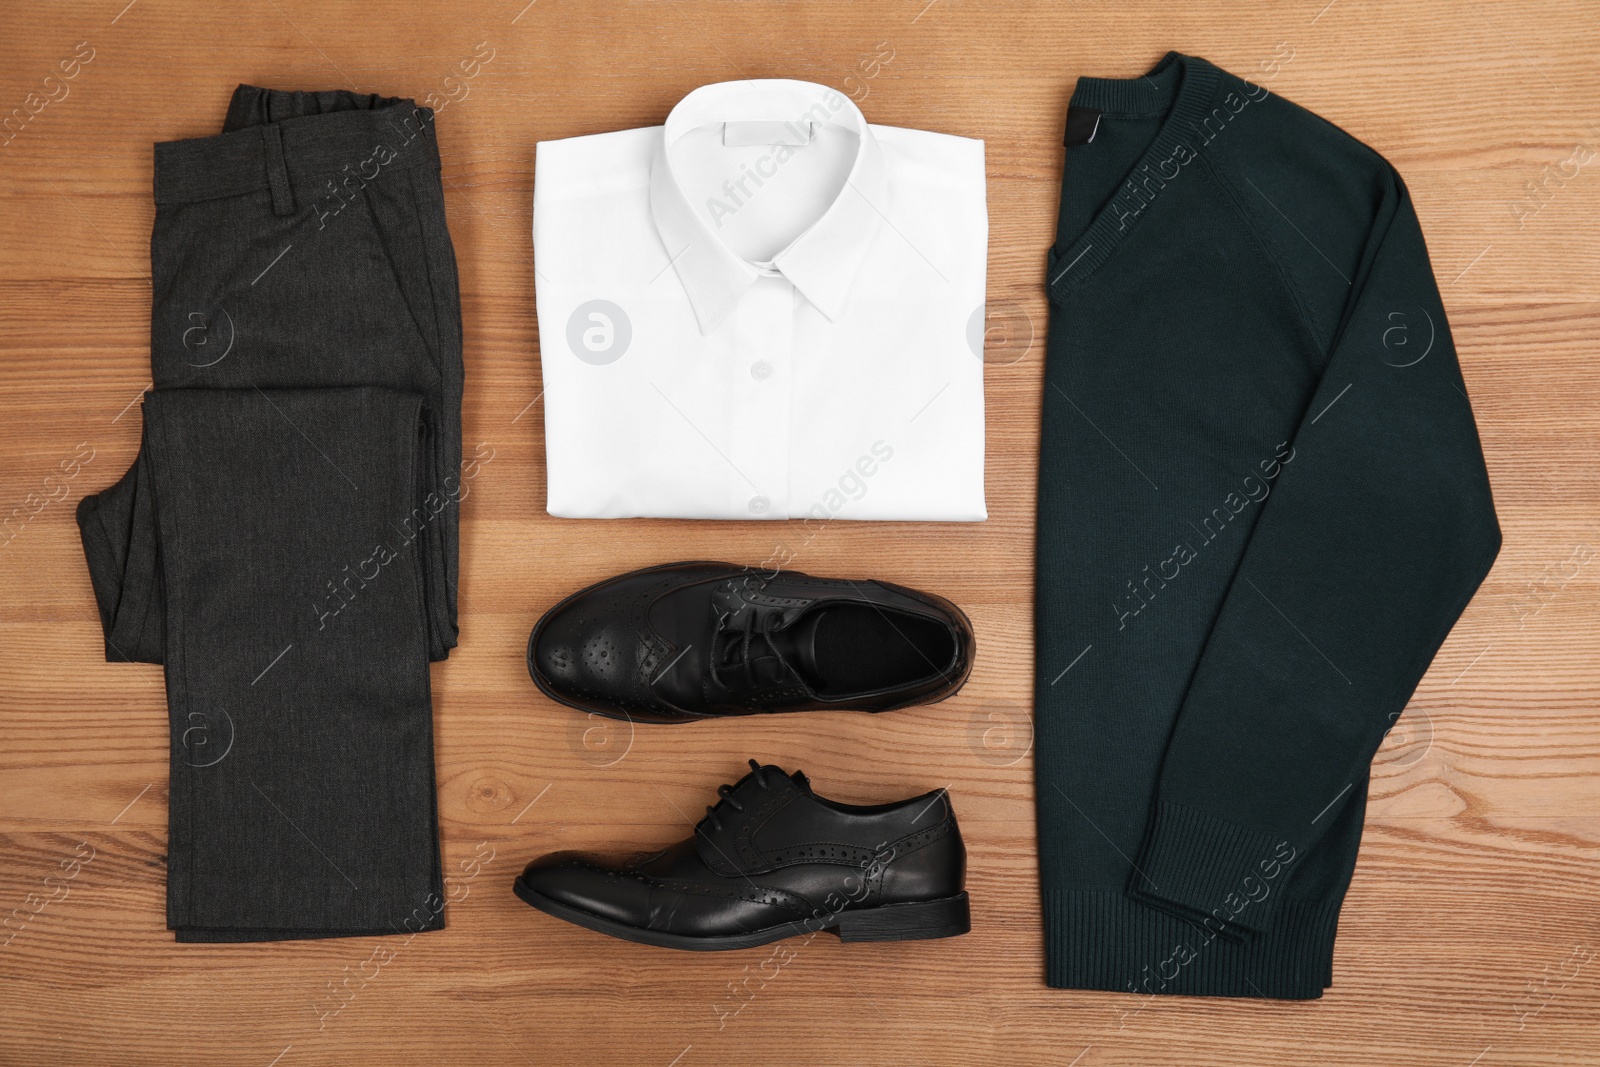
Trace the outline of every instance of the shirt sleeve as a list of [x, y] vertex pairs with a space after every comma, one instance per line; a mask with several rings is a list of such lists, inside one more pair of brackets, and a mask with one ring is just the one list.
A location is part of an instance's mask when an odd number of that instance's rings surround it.
[[1478, 434], [1415, 210], [1400, 176], [1385, 164], [1377, 210], [1321, 378], [1212, 628], [1168, 745], [1153, 811], [1127, 892], [1139, 900], [1238, 938], [1266, 928], [1284, 894], [1281, 872], [1305, 856], [1364, 787], [1371, 758], [1499, 552], [1500, 536]]

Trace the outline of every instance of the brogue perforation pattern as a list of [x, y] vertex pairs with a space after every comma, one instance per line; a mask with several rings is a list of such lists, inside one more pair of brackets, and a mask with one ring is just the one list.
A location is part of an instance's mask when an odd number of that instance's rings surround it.
[[904, 857], [948, 835], [956, 824], [947, 817], [934, 826], [913, 833], [876, 849], [834, 842], [809, 842], [767, 852], [761, 868], [766, 869], [800, 863], [824, 862], [846, 864], [865, 868], [871, 866], [876, 858], [885, 857], [885, 864]]

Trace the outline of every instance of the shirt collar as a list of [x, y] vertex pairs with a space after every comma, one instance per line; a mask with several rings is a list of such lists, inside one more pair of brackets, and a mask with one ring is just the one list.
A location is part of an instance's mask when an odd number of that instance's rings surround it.
[[882, 149], [859, 109], [847, 96], [825, 86], [795, 80], [773, 79], [718, 83], [698, 88], [683, 98], [668, 115], [651, 169], [651, 206], [657, 229], [694, 309], [702, 334], [710, 333], [727, 317], [741, 297], [766, 271], [740, 257], [724, 244], [703, 214], [692, 206], [673, 172], [666, 148], [686, 132], [712, 122], [765, 120], [829, 123], [846, 127], [858, 135], [859, 148], [843, 188], [819, 218], [772, 259], [772, 269], [783, 276], [831, 322], [839, 317], [879, 224], [888, 211], [889, 181]]

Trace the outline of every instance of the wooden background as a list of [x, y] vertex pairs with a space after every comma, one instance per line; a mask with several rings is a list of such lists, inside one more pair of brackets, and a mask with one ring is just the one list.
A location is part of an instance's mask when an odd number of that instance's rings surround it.
[[[93, 56], [0, 150], [0, 515], [0, 788], [0, 1062], [7, 1064], [547, 1064], [850, 1063], [1475, 1065], [1600, 1063], [1600, 351], [1599, 5], [1525, 0], [995, 3], [943, 0], [576, 3], [572, 0], [202, 3], [99, 1], [8, 6], [0, 34], [0, 115], [9, 114], [87, 41]], [[1313, 1004], [1160, 999], [1044, 988], [1029, 751], [1032, 515], [1045, 304], [1039, 286], [1059, 191], [1060, 129], [1075, 76], [1140, 74], [1169, 47], [1204, 56], [1326, 116], [1392, 159], [1416, 196], [1473, 398], [1506, 539], [1499, 561], [1379, 755], [1365, 842], [1340, 929], [1332, 991]], [[464, 503], [462, 646], [434, 671], [442, 844], [459, 899], [442, 934], [268, 945], [177, 946], [163, 926], [167, 729], [160, 669], [106, 663], [72, 514], [77, 499], [117, 479], [136, 451], [147, 368], [151, 142], [214, 132], [239, 81], [288, 88], [359, 88], [439, 103], [446, 201], [462, 274], [467, 353], [466, 444], [494, 451]], [[809, 541], [797, 525], [564, 521], [546, 517], [529, 220], [535, 141], [654, 124], [692, 87], [743, 76], [808, 78], [853, 93], [870, 120], [984, 138], [992, 228], [989, 309], [1010, 326], [988, 354], [988, 522], [979, 526], [830, 524]], [[884, 578], [949, 595], [974, 617], [981, 653], [970, 685], [947, 704], [880, 717], [839, 714], [601, 732], [540, 696], [524, 674], [523, 641], [537, 616], [569, 590], [626, 568], [679, 558], [765, 559], [784, 544], [810, 572]], [[508, 892], [523, 861], [557, 847], [644, 846], [677, 839], [747, 755], [806, 770], [826, 795], [863, 803], [951, 784], [970, 849], [975, 931], [948, 942], [844, 946], [822, 935], [777, 969], [766, 951], [683, 955], [610, 940], [533, 912]]]

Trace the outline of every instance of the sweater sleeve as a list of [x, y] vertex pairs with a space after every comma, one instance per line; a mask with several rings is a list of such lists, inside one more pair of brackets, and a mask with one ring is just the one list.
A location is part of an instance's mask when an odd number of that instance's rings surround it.
[[1319, 840], [1364, 783], [1372, 756], [1495, 559], [1501, 542], [1479, 438], [1415, 211], [1402, 181], [1385, 163], [1377, 209], [1324, 370], [1212, 628], [1167, 747], [1155, 804], [1128, 891], [1136, 898], [1236, 938], [1267, 928], [1292, 869]]

